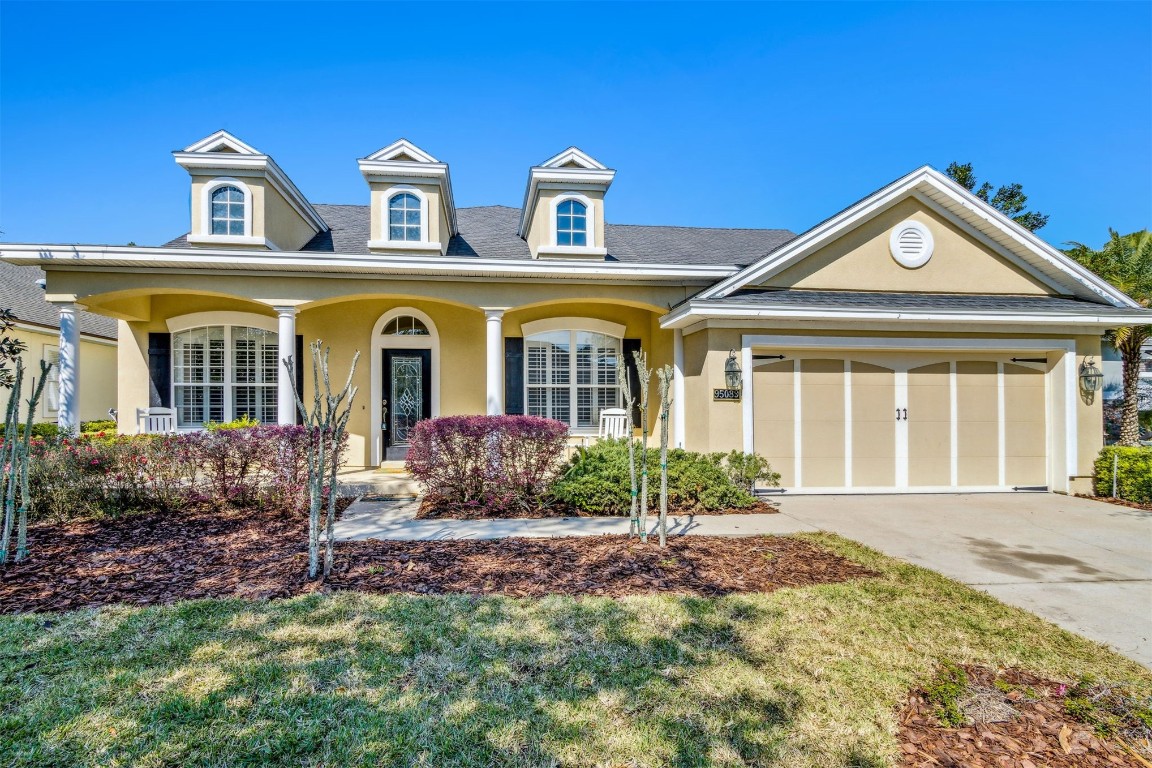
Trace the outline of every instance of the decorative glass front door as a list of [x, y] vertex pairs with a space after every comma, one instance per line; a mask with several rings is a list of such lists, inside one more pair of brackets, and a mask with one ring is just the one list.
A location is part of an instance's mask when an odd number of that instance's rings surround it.
[[400, 448], [409, 445], [411, 430], [419, 420], [431, 417], [430, 386], [430, 350], [384, 350], [385, 406], [387, 415], [383, 424], [386, 446]]

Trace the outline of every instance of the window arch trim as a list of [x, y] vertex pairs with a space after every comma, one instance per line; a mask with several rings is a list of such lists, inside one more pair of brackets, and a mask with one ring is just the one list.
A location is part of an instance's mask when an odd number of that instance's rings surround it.
[[[597, 239], [597, 208], [594, 201], [584, 194], [571, 192], [561, 194], [552, 199], [549, 208], [549, 229], [550, 233], [549, 250], [580, 252], [601, 249], [601, 244]], [[557, 218], [559, 214], [559, 206], [566, 201], [575, 201], [585, 206], [585, 222], [586, 244], [581, 246], [558, 245], [558, 239]]]
[[[385, 192], [382, 198], [380, 242], [387, 247], [429, 247], [429, 206], [427, 194], [418, 188], [411, 185], [400, 184], [389, 187]], [[390, 213], [392, 201], [398, 196], [404, 194], [409, 194], [413, 196], [419, 201], [420, 209], [420, 236], [418, 240], [395, 240], [391, 238], [390, 225]]]
[[[203, 186], [200, 197], [201, 212], [200, 219], [200, 234], [198, 239], [203, 239], [225, 243], [246, 243], [258, 241], [263, 244], [263, 239], [253, 238], [253, 197], [251, 189], [245, 182], [233, 177], [218, 177]], [[212, 196], [215, 191], [225, 186], [231, 186], [240, 191], [243, 197], [244, 211], [244, 234], [239, 236], [235, 235], [212, 234]]]

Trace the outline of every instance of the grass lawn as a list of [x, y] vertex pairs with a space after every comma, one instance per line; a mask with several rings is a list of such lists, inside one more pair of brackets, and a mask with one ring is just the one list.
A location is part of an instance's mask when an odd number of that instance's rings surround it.
[[814, 535], [810, 539], [882, 573], [877, 579], [712, 599], [666, 596], [587, 598], [426, 597], [340, 593], [274, 601], [202, 600], [155, 608], [112, 608], [0, 618], [0, 766], [410, 766], [888, 766], [896, 761], [895, 713], [910, 687], [926, 679], [940, 660], [1019, 666], [1059, 679], [1073, 680], [1083, 674], [1134, 682], [1140, 690], [1152, 690], [1152, 676], [1140, 666], [1033, 616], [923, 569], [905, 565], [836, 536]]

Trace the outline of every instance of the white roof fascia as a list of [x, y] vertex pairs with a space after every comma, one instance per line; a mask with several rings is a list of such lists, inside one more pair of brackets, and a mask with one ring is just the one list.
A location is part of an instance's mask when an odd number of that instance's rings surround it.
[[909, 323], [947, 324], [964, 323], [1033, 325], [1080, 325], [1110, 328], [1128, 324], [1144, 324], [1152, 320], [1152, 312], [1140, 310], [1130, 312], [1116, 311], [1105, 313], [1078, 313], [1062, 311], [1025, 313], [1017, 312], [973, 312], [969, 310], [881, 310], [839, 309], [828, 307], [810, 308], [777, 308], [692, 301], [664, 315], [659, 321], [662, 329], [682, 328], [704, 320], [814, 320], [830, 322], [841, 321], [897, 321]]
[[221, 249], [23, 244], [2, 243], [0, 247], [0, 260], [19, 265], [37, 265], [43, 268], [158, 269], [191, 269], [267, 271], [309, 273], [338, 271], [419, 276], [423, 274], [474, 276], [510, 275], [529, 277], [586, 279], [627, 282], [640, 281], [674, 282], [687, 281], [711, 282], [736, 273], [736, 267], [693, 265], [657, 265], [594, 261], [551, 261], [512, 259], [488, 259], [400, 254], [330, 254], [314, 252], [277, 252]]
[[[740, 288], [763, 280], [786, 269], [858, 225], [891, 207], [908, 195], [926, 196], [941, 204], [929, 192], [934, 191], [954, 203], [971, 217], [986, 223], [1005, 236], [1013, 248], [1006, 245], [1004, 253], [1026, 269], [1043, 265], [1049, 280], [1058, 279], [1061, 286], [1072, 289], [1077, 295], [1105, 300], [1114, 306], [1136, 308], [1139, 304], [1021, 226], [979, 199], [933, 168], [924, 166], [884, 187], [837, 215], [813, 227], [732, 277], [702, 292], [700, 299], [723, 298]], [[1035, 256], [1034, 262], [1022, 257], [1020, 250]], [[971, 220], [965, 221], [976, 229]]]
[[239, 170], [262, 172], [275, 188], [302, 218], [317, 232], [328, 231], [328, 225], [296, 186], [270, 156], [262, 154], [248, 155], [229, 153], [201, 152], [194, 153], [184, 152], [173, 152], [175, 162], [190, 173], [197, 170], [201, 172]]
[[571, 146], [537, 166], [545, 168], [559, 168], [570, 162], [574, 162], [586, 169], [607, 170], [607, 167], [575, 146]]

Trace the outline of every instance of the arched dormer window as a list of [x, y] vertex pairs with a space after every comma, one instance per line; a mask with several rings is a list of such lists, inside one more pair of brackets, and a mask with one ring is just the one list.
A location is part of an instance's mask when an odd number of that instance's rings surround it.
[[587, 205], [577, 200], [570, 199], [560, 202], [556, 209], [556, 246], [576, 246], [581, 247], [587, 245]]
[[217, 187], [211, 193], [211, 235], [222, 235], [243, 236], [247, 234], [245, 230], [246, 220], [245, 212], [246, 202], [244, 193], [237, 186], [227, 185]]
[[389, 198], [388, 205], [388, 239], [392, 241], [398, 241], [419, 242], [423, 240], [422, 233], [421, 201], [411, 193], [403, 192]]

